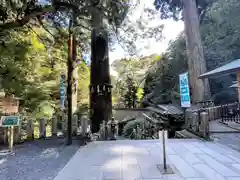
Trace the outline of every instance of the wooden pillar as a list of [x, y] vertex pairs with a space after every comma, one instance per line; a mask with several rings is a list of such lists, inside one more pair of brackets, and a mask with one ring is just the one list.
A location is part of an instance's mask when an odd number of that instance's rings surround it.
[[237, 75], [237, 82], [238, 96], [238, 100], [240, 103], [240, 72], [239, 72], [235, 75]]

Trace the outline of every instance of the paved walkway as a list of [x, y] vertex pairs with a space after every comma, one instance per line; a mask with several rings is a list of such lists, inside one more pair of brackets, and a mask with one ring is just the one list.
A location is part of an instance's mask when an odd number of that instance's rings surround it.
[[189, 139], [173, 139], [168, 140], [167, 149], [167, 161], [173, 169], [175, 174], [165, 175], [161, 174], [157, 168], [157, 164], [162, 164], [162, 147], [159, 140], [125, 140], [113, 141], [97, 142], [91, 143], [84, 147], [80, 148], [77, 152], [55, 178], [54, 180], [214, 180], [240, 180], [240, 153], [222, 145], [212, 142], [204, 142], [199, 140]]
[[231, 128], [235, 126], [233, 125], [235, 124], [231, 123], [232, 127], [225, 124], [219, 122], [218, 120], [213, 120], [215, 121], [210, 121], [209, 127], [209, 131], [212, 133], [223, 133], [236, 132], [240, 132], [240, 130], [239, 130], [235, 128]]
[[229, 147], [236, 150], [240, 152], [240, 133], [212, 133], [211, 135], [211, 139], [214, 139], [214, 141]]

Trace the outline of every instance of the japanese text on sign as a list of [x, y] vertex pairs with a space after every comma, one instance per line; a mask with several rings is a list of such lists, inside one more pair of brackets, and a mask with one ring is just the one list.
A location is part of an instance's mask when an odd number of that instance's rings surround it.
[[179, 77], [180, 90], [181, 104], [182, 107], [189, 107], [191, 106], [191, 102], [189, 89], [188, 78], [188, 73], [182, 73], [184, 74], [180, 74]]

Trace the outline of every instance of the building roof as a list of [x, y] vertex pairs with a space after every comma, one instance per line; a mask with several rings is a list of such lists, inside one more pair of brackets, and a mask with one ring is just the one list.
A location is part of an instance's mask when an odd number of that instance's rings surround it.
[[227, 74], [240, 72], [240, 59], [236, 59], [238, 60], [235, 60], [229, 63], [219, 67], [215, 69], [203, 74], [198, 77], [201, 79], [206, 78], [210, 78], [216, 76], [223, 75]]
[[158, 105], [156, 106], [158, 107], [150, 107], [152, 106], [147, 107], [148, 109], [162, 114], [177, 115], [182, 115], [183, 113], [182, 109], [179, 107], [175, 105], [169, 104], [160, 104]]
[[236, 82], [235, 84], [234, 84], [228, 87], [233, 88], [238, 88], [238, 86]]

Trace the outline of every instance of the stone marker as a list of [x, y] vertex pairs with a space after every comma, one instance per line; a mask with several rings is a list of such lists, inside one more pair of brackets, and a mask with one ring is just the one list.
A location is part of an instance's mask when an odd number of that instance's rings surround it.
[[74, 114], [76, 115], [73, 115], [72, 120], [72, 135], [75, 135], [73, 136], [77, 135], [77, 131], [78, 127], [77, 128], [78, 122], [78, 115]]
[[13, 139], [14, 144], [20, 143], [21, 139], [21, 126], [18, 126], [14, 127], [14, 128], [13, 132], [14, 130]]
[[46, 136], [46, 127], [45, 124], [46, 126], [46, 122], [45, 118], [41, 118], [39, 121], [39, 138], [45, 138]]
[[34, 140], [34, 121], [31, 119], [27, 121], [27, 139], [32, 140]]
[[54, 116], [52, 118], [52, 131], [51, 129], [52, 133], [52, 136], [55, 137], [57, 136], [57, 130], [58, 132], [57, 125], [58, 121], [57, 123], [57, 118], [58, 117]]
[[193, 112], [192, 115], [192, 130], [195, 132], [199, 132], [199, 120], [198, 113], [197, 112]]
[[85, 115], [83, 115], [81, 119], [81, 133], [84, 137], [87, 132], [88, 124], [88, 117]]
[[206, 138], [210, 137], [209, 136], [209, 120], [208, 113], [206, 112], [201, 112], [200, 116], [201, 118], [200, 117], [201, 121], [201, 131], [203, 132], [201, 132], [203, 137]]

